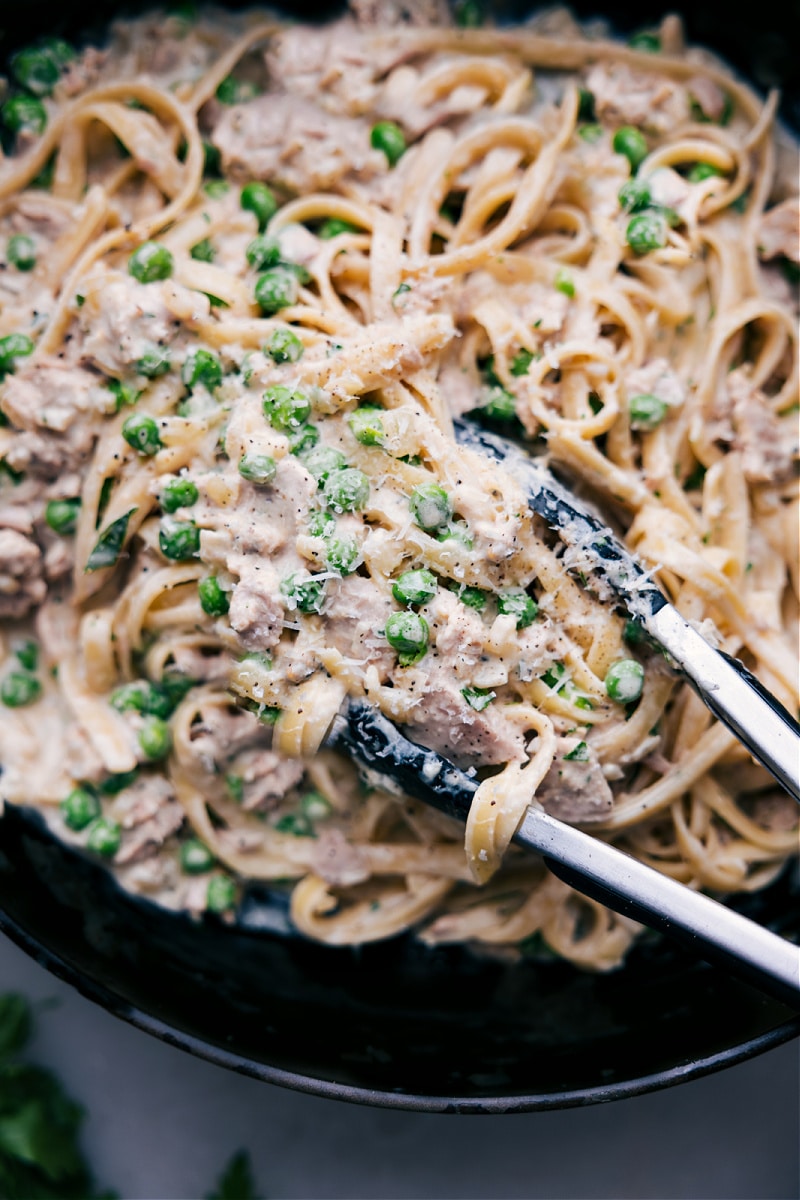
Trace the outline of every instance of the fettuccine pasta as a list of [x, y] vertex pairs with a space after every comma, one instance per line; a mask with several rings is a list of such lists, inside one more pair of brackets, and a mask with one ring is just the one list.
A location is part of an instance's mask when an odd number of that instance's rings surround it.
[[[596, 971], [619, 965], [639, 927], [578, 895], [509, 843], [530, 803], [588, 829], [685, 884], [722, 894], [766, 887], [798, 848], [796, 810], [647, 641], [595, 590], [502, 468], [455, 443], [452, 418], [465, 413], [543, 454], [612, 521], [687, 619], [748, 666], [787, 707], [797, 709], [797, 212], [795, 147], [776, 128], [776, 96], [762, 101], [707, 53], [686, 48], [676, 18], [627, 46], [553, 11], [518, 28], [458, 28], [445, 10], [405, 13], [358, 0], [351, 15], [323, 28], [294, 26], [269, 13], [162, 15], [115, 23], [103, 48], [46, 42], [12, 58], [0, 174], [0, 555], [2, 800], [39, 805], [56, 833], [109, 861], [124, 886], [172, 908], [232, 915], [253, 880], [290, 894], [291, 922], [306, 936], [339, 946], [415, 931], [426, 943], [465, 942], [508, 954], [556, 954]], [[346, 698], [365, 697], [413, 738], [479, 775], [467, 828], [365, 778], [323, 743]]]

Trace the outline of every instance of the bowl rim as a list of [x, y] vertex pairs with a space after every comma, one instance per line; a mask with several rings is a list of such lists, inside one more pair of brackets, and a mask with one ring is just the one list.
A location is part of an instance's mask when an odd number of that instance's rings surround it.
[[169, 1045], [215, 1065], [284, 1088], [328, 1099], [369, 1106], [416, 1112], [496, 1115], [581, 1107], [631, 1098], [688, 1082], [738, 1064], [800, 1036], [800, 1014], [733, 1046], [637, 1078], [557, 1092], [540, 1092], [482, 1097], [433, 1095], [359, 1087], [271, 1066], [227, 1049], [151, 1015], [103, 983], [93, 980], [53, 951], [0, 908], [0, 931], [41, 966], [77, 990], [82, 996], [123, 1021]]
[[[222, 1046], [153, 1015], [125, 998], [118, 990], [95, 979], [48, 946], [0, 907], [0, 931], [37, 963], [112, 1015], [161, 1041], [215, 1065], [275, 1085], [308, 1094], [349, 1103], [416, 1112], [478, 1114], [520, 1113], [581, 1107], [631, 1098], [688, 1082], [738, 1064], [800, 1037], [800, 1014], [727, 1047], [651, 1073], [609, 1083], [559, 1091], [518, 1093], [482, 1097], [435, 1095], [361, 1087], [275, 1067]], [[792, 114], [783, 116], [795, 139], [799, 135]], [[534, 10], [546, 8], [545, 0], [539, 0], [530, 6]], [[587, 19], [587, 6], [579, 3], [581, 21]], [[153, 5], [135, 3], [137, 13]], [[735, 67], [736, 73], [742, 75], [741, 67]], [[749, 73], [744, 77], [753, 82]]]

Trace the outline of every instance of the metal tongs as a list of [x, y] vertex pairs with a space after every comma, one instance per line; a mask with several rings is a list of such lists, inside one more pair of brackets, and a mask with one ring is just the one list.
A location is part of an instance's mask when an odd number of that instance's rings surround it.
[[[494, 458], [524, 489], [530, 508], [543, 517], [565, 544], [575, 549], [580, 570], [594, 572], [694, 687], [701, 699], [793, 797], [800, 803], [800, 725], [742, 664], [713, 648], [670, 604], [643, 567], [614, 534], [544, 467], [511, 443], [459, 419], [454, 427], [460, 444]], [[551, 871], [579, 891], [681, 941], [700, 957], [716, 962], [793, 1008], [800, 1008], [800, 950], [791, 943], [722, 904], [675, 881], [608, 844], [530, 806], [513, 839], [540, 854]], [[378, 775], [390, 790], [400, 790], [464, 821], [479, 782], [436, 753], [411, 742], [371, 704], [351, 699], [333, 722], [326, 744], [346, 751], [375, 779]]]
[[593, 571], [617, 597], [630, 615], [667, 654], [673, 665], [684, 674], [704, 703], [736, 736], [792, 797], [800, 804], [800, 725], [742, 663], [713, 648], [672, 606], [637, 559], [603, 522], [586, 510], [573, 494], [542, 465], [511, 443], [462, 419], [455, 422], [456, 436], [460, 444], [494, 458], [524, 488], [530, 508], [541, 516], [566, 545], [580, 551], [580, 569]]

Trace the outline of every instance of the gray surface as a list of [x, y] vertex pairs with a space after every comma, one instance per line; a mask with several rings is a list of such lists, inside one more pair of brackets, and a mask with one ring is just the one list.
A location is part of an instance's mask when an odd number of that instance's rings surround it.
[[106, 1014], [51, 976], [0, 935], [0, 990], [21, 989], [33, 999], [58, 998], [58, 1006], [42, 1013], [32, 1055], [58, 1071], [67, 1086], [89, 1109], [84, 1141], [101, 1184], [115, 1187], [124, 1200], [190, 1200], [205, 1195], [229, 1155], [241, 1145], [250, 1149], [261, 1193], [271, 1200], [423, 1200], [600, 1199], [793, 1200], [800, 1189], [800, 1060], [797, 1041], [720, 1074], [659, 1093], [588, 1109], [492, 1117], [454, 1117], [367, 1109], [280, 1090], [189, 1057]]

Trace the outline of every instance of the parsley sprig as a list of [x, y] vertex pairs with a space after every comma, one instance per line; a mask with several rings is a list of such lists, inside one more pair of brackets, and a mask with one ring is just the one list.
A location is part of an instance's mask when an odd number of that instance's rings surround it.
[[206, 1200], [259, 1200], [248, 1153], [242, 1149], [231, 1158], [217, 1182], [214, 1191], [206, 1196]]
[[81, 1150], [79, 1132], [85, 1112], [64, 1090], [53, 1072], [21, 1059], [33, 1031], [33, 1019], [30, 1005], [24, 997], [16, 993], [0, 994], [0, 1195], [6, 1200], [114, 1200], [116, 1193], [95, 1190], [90, 1168]]
[[[17, 992], [0, 993], [0, 1200], [120, 1200], [116, 1191], [96, 1189], [91, 1169], [82, 1151], [79, 1135], [85, 1112], [66, 1092], [58, 1078], [48, 1069], [26, 1061], [25, 1054], [34, 1029], [33, 1009], [27, 999]], [[228, 1162], [207, 1200], [259, 1200], [248, 1153], [241, 1149]]]

